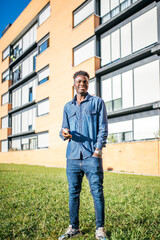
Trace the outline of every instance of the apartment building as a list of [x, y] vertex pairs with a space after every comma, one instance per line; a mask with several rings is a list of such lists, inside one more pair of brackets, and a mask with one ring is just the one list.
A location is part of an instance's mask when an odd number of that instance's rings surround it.
[[89, 72], [90, 76], [89, 93], [99, 96], [105, 101], [108, 114], [109, 128], [109, 134], [107, 147], [103, 151], [104, 169], [109, 170], [133, 172], [147, 174], [160, 175], [160, 144], [159, 140], [160, 136], [160, 1], [142, 0], [76, 0], [67, 0], [63, 1], [53, 0], [45, 1], [32, 0], [26, 8], [16, 20], [3, 34], [0, 40], [0, 73], [1, 77], [0, 88], [0, 162], [33, 164], [50, 166], [65, 167], [65, 157], [66, 143], [59, 138], [59, 131], [61, 126], [64, 104], [72, 99], [74, 95], [73, 81], [72, 76], [76, 70], [85, 70]]

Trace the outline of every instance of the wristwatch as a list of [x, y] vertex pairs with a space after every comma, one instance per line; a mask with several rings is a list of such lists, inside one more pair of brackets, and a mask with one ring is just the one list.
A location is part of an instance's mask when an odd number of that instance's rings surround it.
[[95, 153], [99, 155], [97, 156], [102, 156], [102, 151], [100, 150], [95, 150]]

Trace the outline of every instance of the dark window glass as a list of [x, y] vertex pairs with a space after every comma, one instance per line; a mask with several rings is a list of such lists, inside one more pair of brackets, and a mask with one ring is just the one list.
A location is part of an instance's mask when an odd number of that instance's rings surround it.
[[33, 99], [33, 95], [32, 88], [33, 87], [29, 88], [29, 101], [30, 103]]
[[36, 59], [37, 55], [36, 54], [33, 58], [33, 70], [36, 70]]
[[46, 41], [42, 43], [39, 47], [39, 53], [41, 53], [46, 50], [49, 46], [49, 39], [46, 40]]
[[15, 83], [21, 79], [21, 66], [19, 66], [19, 68], [14, 72], [12, 74], [13, 83]]
[[40, 81], [39, 80], [39, 85], [45, 82], [50, 78], [48, 77], [45, 78]]
[[33, 130], [32, 129], [32, 125], [29, 125], [28, 128], [29, 131]]

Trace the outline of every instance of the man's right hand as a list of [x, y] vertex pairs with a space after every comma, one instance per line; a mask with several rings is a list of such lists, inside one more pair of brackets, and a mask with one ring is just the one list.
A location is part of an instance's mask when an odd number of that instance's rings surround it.
[[67, 128], [63, 129], [62, 130], [62, 134], [65, 139], [71, 139], [72, 137], [73, 136], [69, 133], [69, 129]]

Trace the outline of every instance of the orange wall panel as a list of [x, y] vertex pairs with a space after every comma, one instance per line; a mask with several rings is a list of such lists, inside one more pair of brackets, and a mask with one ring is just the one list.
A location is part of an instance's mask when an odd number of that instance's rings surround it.
[[38, 132], [48, 131], [49, 129], [49, 125], [50, 127], [51, 122], [49, 114], [42, 116], [36, 118], [35, 130], [36, 134]]
[[94, 30], [95, 20], [96, 16], [93, 14], [73, 29], [72, 30], [72, 47], [74, 47], [81, 43], [87, 39], [94, 35]]
[[0, 116], [1, 118], [7, 115], [8, 115], [8, 110], [9, 112], [12, 108], [12, 104], [6, 104], [0, 107]]
[[[8, 56], [3, 62], [1, 58], [2, 63], [1, 61], [0, 66], [0, 74], [1, 76], [0, 77], [1, 81], [0, 81], [2, 84], [2, 73], [9, 68], [10, 59]], [[1, 52], [1, 48], [0, 50]]]
[[[72, 68], [72, 75], [77, 71], [82, 70], [87, 71], [89, 73], [90, 77], [91, 78], [95, 77], [95, 66], [98, 65], [99, 58], [95, 57], [91, 57], [93, 58], [87, 59], [87, 60]], [[96, 63], [97, 61], [97, 65]]]
[[50, 16], [46, 21], [37, 28], [37, 41], [36, 39], [37, 43], [39, 41], [46, 35], [50, 32], [50, 28], [51, 22], [50, 24], [51, 18]]
[[37, 85], [36, 92], [36, 102], [37, 102], [41, 100], [49, 97], [49, 91], [48, 90], [51, 84], [51, 81], [49, 80], [47, 81], [42, 84], [38, 86]]
[[8, 89], [11, 85], [12, 84], [11, 80], [7, 80], [1, 84], [0, 87], [0, 95], [2, 95], [8, 92]]
[[108, 170], [123, 171], [135, 173], [150, 174], [156, 175], [160, 174], [158, 171], [159, 160], [158, 153], [158, 145], [159, 141], [148, 141], [144, 142], [137, 142], [127, 143], [111, 144], [107, 144], [106, 148], [103, 149], [104, 167], [104, 169]]
[[0, 142], [2, 140], [6, 140], [8, 137], [8, 135], [11, 135], [11, 128], [3, 128], [5, 129], [0, 129]]
[[37, 72], [43, 68], [50, 63], [51, 57], [51, 55], [50, 48], [47, 48], [46, 50], [39, 55], [37, 56], [36, 61], [36, 70]]

